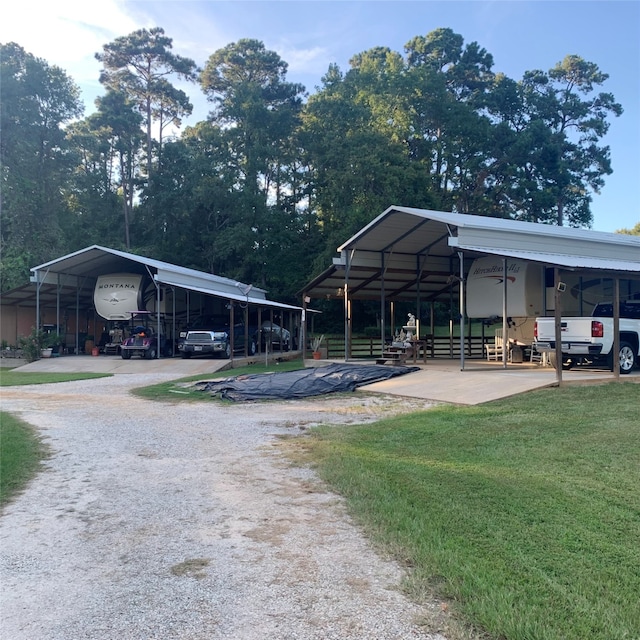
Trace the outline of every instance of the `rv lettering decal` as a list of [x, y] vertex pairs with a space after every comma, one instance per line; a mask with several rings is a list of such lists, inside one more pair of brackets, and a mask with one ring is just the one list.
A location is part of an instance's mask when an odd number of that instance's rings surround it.
[[[473, 275], [485, 275], [497, 273], [502, 273], [503, 271], [502, 265], [495, 264], [490, 267], [484, 268], [478, 267], [473, 271]], [[513, 263], [508, 264], [507, 273], [518, 273], [520, 270], [520, 265]]]
[[97, 287], [98, 290], [105, 289], [128, 289], [135, 290], [136, 288], [135, 284], [123, 283], [100, 283]]

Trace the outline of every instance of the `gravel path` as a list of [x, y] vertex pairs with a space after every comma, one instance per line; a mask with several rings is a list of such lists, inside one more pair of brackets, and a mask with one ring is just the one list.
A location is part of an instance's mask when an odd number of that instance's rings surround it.
[[431, 630], [440, 612], [439, 605], [416, 606], [397, 590], [403, 573], [396, 564], [380, 559], [350, 520], [339, 497], [326, 491], [309, 470], [291, 467], [277, 449], [278, 435], [299, 433], [311, 424], [364, 422], [389, 412], [428, 404], [367, 395], [245, 405], [151, 403], [126, 394], [129, 388], [155, 383], [170, 376], [147, 374], [2, 390], [2, 407], [38, 427], [54, 454], [27, 490], [5, 509], [0, 519], [1, 571], [1, 637], [13, 640], [125, 640], [129, 639], [232, 640], [366, 640], [445, 639]]

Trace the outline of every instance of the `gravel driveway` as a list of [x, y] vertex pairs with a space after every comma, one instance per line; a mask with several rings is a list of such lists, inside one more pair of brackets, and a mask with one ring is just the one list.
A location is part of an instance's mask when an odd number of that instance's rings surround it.
[[0, 517], [1, 553], [1, 637], [12, 640], [221, 639], [253, 640], [444, 639], [431, 632], [441, 611], [436, 603], [419, 607], [405, 598], [398, 588], [403, 573], [397, 565], [378, 557], [347, 515], [340, 497], [326, 491], [310, 471], [290, 466], [277, 447], [279, 434], [297, 434], [314, 423], [366, 422], [386, 413], [425, 406], [429, 403], [356, 393], [349, 397], [228, 406], [200, 403], [179, 405], [146, 401], [128, 395], [128, 389], [161, 381], [171, 376], [147, 374], [39, 386], [3, 388], [2, 407], [38, 427], [53, 452], [44, 470]]

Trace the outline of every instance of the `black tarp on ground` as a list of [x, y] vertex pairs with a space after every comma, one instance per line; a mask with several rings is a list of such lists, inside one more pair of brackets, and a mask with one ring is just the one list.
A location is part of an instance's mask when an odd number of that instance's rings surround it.
[[244, 375], [217, 381], [204, 381], [195, 384], [202, 391], [210, 391], [213, 395], [220, 394], [223, 398], [238, 401], [277, 399], [293, 399], [321, 395], [330, 393], [352, 391], [361, 386], [417, 371], [419, 367], [372, 365], [332, 364], [325, 366], [278, 373]]

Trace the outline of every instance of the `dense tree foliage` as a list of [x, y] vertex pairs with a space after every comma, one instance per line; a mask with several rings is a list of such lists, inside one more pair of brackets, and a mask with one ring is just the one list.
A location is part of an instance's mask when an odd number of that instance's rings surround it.
[[638, 222], [633, 228], [629, 229], [624, 228], [617, 231], [619, 233], [630, 235], [636, 235], [640, 236], [640, 222]]
[[297, 190], [298, 149], [294, 139], [302, 106], [304, 86], [286, 81], [287, 65], [276, 53], [265, 49], [264, 44], [255, 40], [245, 39], [229, 45], [211, 55], [200, 76], [202, 89], [214, 106], [212, 121], [228, 154], [221, 172], [232, 174], [235, 194], [235, 213], [222, 233], [228, 249], [227, 264], [232, 271], [263, 286], [268, 286], [268, 277], [288, 265], [287, 250], [296, 244], [297, 222], [296, 202], [289, 196]]
[[24, 283], [28, 278], [28, 268], [54, 256], [67, 248], [68, 241], [64, 233], [64, 225], [69, 212], [65, 194], [73, 169], [73, 158], [64, 127], [72, 120], [83, 114], [77, 86], [60, 68], [52, 66], [28, 53], [15, 42], [0, 46], [0, 85], [2, 89], [0, 116], [0, 161], [2, 170], [1, 199], [2, 223], [0, 245], [2, 251], [1, 274], [3, 290]]
[[[82, 120], [77, 88], [63, 71], [31, 56], [15, 44], [2, 45], [1, 143], [2, 175], [2, 289], [27, 281], [28, 266], [95, 242], [254, 283], [268, 289], [272, 296], [291, 301], [304, 282], [328, 265], [336, 247], [391, 204], [396, 204], [573, 226], [591, 226], [590, 201], [612, 169], [609, 149], [601, 143], [611, 119], [623, 112], [611, 94], [598, 91], [608, 78], [596, 65], [571, 54], [547, 72], [532, 69], [516, 80], [494, 71], [492, 55], [475, 42], [465, 44], [462, 36], [444, 28], [410, 39], [402, 53], [380, 46], [354, 55], [346, 71], [331, 64], [314, 94], [308, 97], [303, 86], [287, 81], [287, 63], [257, 40], [242, 39], [213, 52], [200, 71], [193, 61], [172, 53], [172, 41], [161, 28], [142, 29], [105, 45], [96, 56], [103, 64], [101, 78], [106, 93], [96, 101], [96, 112]], [[213, 107], [207, 119], [177, 135], [182, 118], [192, 110], [188, 96], [171, 82], [197, 80]]]
[[176, 88], [166, 79], [171, 76], [195, 82], [196, 74], [196, 65], [194, 61], [172, 53], [172, 39], [165, 36], [163, 28], [156, 27], [151, 29], [141, 29], [105, 45], [102, 53], [96, 53], [96, 59], [103, 63], [104, 67], [99, 80], [109, 90], [123, 94], [139, 111], [142, 116], [146, 132], [146, 165], [148, 179], [152, 176], [153, 142], [152, 132], [154, 121], [158, 126], [158, 143], [161, 151], [163, 133], [166, 127], [172, 125], [179, 126], [182, 117], [192, 114], [192, 105], [184, 92]]

